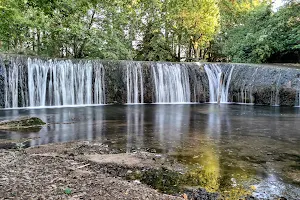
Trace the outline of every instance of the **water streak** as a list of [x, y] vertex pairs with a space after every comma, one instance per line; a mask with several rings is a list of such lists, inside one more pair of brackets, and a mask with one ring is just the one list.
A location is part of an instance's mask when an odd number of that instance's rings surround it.
[[3, 68], [4, 82], [4, 102], [5, 108], [15, 108], [20, 106], [23, 107], [27, 106], [28, 99], [26, 94], [26, 90], [24, 87], [23, 81], [25, 76], [24, 73], [24, 69], [22, 69], [22, 65], [18, 64], [20, 63], [14, 60], [11, 60], [12, 66]]
[[72, 105], [95, 104], [105, 104], [105, 98], [104, 70], [101, 63], [89, 61], [81, 61], [78, 63], [74, 63], [69, 60], [61, 60], [63, 61], [51, 60], [45, 61], [37, 59], [32, 59], [28, 58], [28, 79], [29, 101], [29, 106], [33, 107], [38, 106], [49, 106]]
[[165, 64], [157, 63], [152, 66], [152, 70], [154, 82], [155, 96], [155, 103], [169, 103], [190, 102], [190, 94], [191, 96], [190, 88], [189, 73], [188, 68], [182, 65], [176, 64]]
[[297, 90], [296, 93], [295, 106], [296, 107], [300, 107], [300, 90]]
[[127, 89], [127, 103], [144, 103], [144, 97], [143, 99], [144, 94], [143, 77], [143, 72], [142, 68], [141, 63], [129, 63], [131, 64], [127, 64], [126, 69]]
[[300, 107], [300, 91], [298, 91], [298, 105], [296, 106]]
[[228, 92], [232, 74], [234, 67], [235, 66], [230, 66], [224, 73], [222, 70], [217, 64], [205, 64], [204, 67], [209, 80], [209, 82], [210, 102], [218, 102], [218, 97], [219, 92], [221, 94], [220, 101], [222, 103], [227, 103], [228, 101]]

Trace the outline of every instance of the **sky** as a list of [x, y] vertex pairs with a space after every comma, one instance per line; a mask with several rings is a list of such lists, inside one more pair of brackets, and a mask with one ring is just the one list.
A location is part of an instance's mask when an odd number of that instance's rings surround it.
[[273, 9], [276, 10], [285, 3], [281, 0], [273, 0]]

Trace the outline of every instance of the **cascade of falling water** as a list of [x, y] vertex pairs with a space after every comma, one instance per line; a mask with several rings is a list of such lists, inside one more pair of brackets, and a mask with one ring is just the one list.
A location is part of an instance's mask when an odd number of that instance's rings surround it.
[[[228, 94], [229, 86], [231, 78], [232, 73], [234, 68], [234, 66], [230, 66], [226, 72], [222, 72], [221, 68], [216, 64], [205, 64], [205, 66], [204, 67], [209, 80], [210, 101], [211, 102], [217, 102], [218, 100], [218, 94], [219, 90], [221, 93], [221, 97], [220, 102], [224, 103], [228, 102]], [[224, 73], [223, 79], [221, 82], [222, 77], [222, 73]], [[219, 84], [222, 82], [223, 82], [223, 84]]]
[[300, 90], [298, 90], [296, 99], [299, 101], [296, 101], [296, 106], [299, 107], [300, 107]]
[[3, 69], [4, 79], [4, 91], [5, 108], [12, 108], [19, 107], [19, 106], [23, 107], [27, 106], [28, 99], [25, 91], [23, 82], [24, 78], [24, 70], [22, 69], [22, 65], [21, 65], [13, 60], [11, 61], [12, 65], [12, 66]]
[[143, 72], [142, 67], [140, 63], [130, 63], [126, 66], [127, 94], [127, 103], [143, 103], [144, 101], [143, 97], [144, 93], [143, 78]]
[[102, 64], [90, 61], [81, 61], [78, 63], [74, 63], [69, 60], [64, 60], [60, 61], [52, 60], [45, 61], [37, 59], [32, 59], [28, 58], [28, 79], [29, 101], [29, 106], [50, 106], [71, 105], [94, 104], [105, 104], [105, 97], [104, 70]]
[[190, 84], [189, 79], [188, 68], [184, 66], [177, 64], [164, 64], [159, 63], [152, 65], [152, 70], [154, 82], [155, 94], [155, 103], [167, 103], [186, 102], [190, 102]]
[[7, 69], [4, 69], [5, 78], [4, 82], [5, 86], [5, 107], [8, 108], [14, 107], [18, 107], [18, 77], [19, 73], [18, 67], [15, 66], [15, 63], [13, 66]]

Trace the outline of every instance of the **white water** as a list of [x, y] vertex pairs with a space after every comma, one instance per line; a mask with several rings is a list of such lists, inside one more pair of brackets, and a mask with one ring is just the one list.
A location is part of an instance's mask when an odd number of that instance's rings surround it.
[[14, 66], [7, 69], [8, 70], [4, 69], [5, 79], [4, 78], [5, 90], [5, 107], [8, 108], [13, 107], [17, 107], [18, 105], [18, 68]]
[[300, 91], [298, 91], [298, 105], [296, 106], [300, 107]]
[[296, 94], [295, 107], [300, 107], [300, 90], [297, 90]]
[[[220, 67], [216, 64], [206, 64], [204, 67], [209, 80], [210, 101], [211, 102], [213, 103], [218, 102], [218, 94], [221, 93], [220, 102], [223, 103], [227, 103], [228, 101], [228, 92], [231, 79], [232, 71], [233, 73], [234, 66], [231, 66], [224, 74], [222, 82], [221, 80], [222, 78], [222, 73], [223, 73]], [[221, 81], [223, 84], [221, 86]]]
[[32, 59], [28, 58], [28, 80], [29, 102], [29, 107], [44, 106], [56, 106], [73, 105], [96, 104], [105, 104], [105, 98], [104, 70], [102, 64], [90, 61], [81, 61], [78, 63], [74, 63], [69, 60], [61, 60], [63, 61], [51, 60], [45, 61], [37, 59]]
[[142, 67], [140, 63], [129, 63], [131, 64], [127, 64], [126, 70], [127, 92], [127, 103], [131, 104], [134, 103], [144, 103], [144, 97], [143, 99], [144, 94], [143, 77], [143, 72]]
[[17, 62], [11, 61], [12, 62], [12, 66], [8, 68], [3, 68], [4, 80], [4, 101], [5, 108], [15, 108], [19, 106], [27, 106], [28, 99], [26, 95], [25, 93], [24, 95], [24, 84], [22, 83], [24, 71], [21, 64], [20, 66]]
[[187, 68], [181, 65], [177, 64], [169, 64], [171, 63], [165, 64], [158, 63], [152, 65], [152, 70], [154, 82], [155, 103], [171, 103], [186, 102], [190, 102], [190, 86], [188, 70]]

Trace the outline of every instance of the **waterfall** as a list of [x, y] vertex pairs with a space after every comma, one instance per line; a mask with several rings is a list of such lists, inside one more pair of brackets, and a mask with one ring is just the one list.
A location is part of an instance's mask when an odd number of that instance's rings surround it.
[[182, 65], [178, 64], [171, 64], [167, 63], [165, 64], [157, 63], [152, 65], [152, 70], [154, 82], [155, 96], [155, 103], [167, 103], [186, 102], [190, 102], [190, 93], [191, 95], [190, 88], [189, 75], [188, 68]]
[[33, 107], [36, 106], [52, 106], [71, 105], [94, 104], [105, 104], [105, 98], [104, 70], [102, 64], [100, 63], [89, 61], [81, 61], [78, 63], [74, 63], [69, 60], [63, 60], [59, 61], [55, 60], [51, 60], [45, 61], [37, 59], [32, 59], [28, 58], [28, 79], [29, 101], [29, 106]]
[[19, 107], [19, 106], [23, 107], [27, 106], [28, 99], [26, 94], [26, 90], [23, 82], [25, 75], [24, 76], [24, 71], [23, 66], [19, 64], [16, 60], [11, 60], [12, 66], [6, 68], [6, 67], [3, 68], [4, 82], [4, 102], [5, 108], [12, 108]]
[[210, 102], [218, 102], [218, 95], [221, 94], [220, 101], [220, 102], [224, 103], [228, 102], [228, 93], [231, 77], [234, 67], [235, 66], [231, 66], [224, 72], [222, 72], [221, 68], [216, 64], [205, 64], [204, 67], [209, 80], [209, 88], [210, 98]]
[[144, 94], [143, 77], [143, 72], [142, 68], [141, 63], [129, 63], [131, 64], [127, 64], [126, 69], [127, 90], [127, 103], [131, 103], [129, 104], [136, 103], [144, 103], [144, 99], [143, 98]]
[[300, 107], [300, 90], [299, 92], [298, 90], [296, 99], [298, 99], [298, 101], [296, 105], [298, 107]]
[[88, 60], [48, 59], [9, 55], [0, 55], [0, 108], [56, 106], [83, 105], [113, 103], [127, 103], [131, 104], [142, 103], [170, 103], [229, 102], [250, 103], [254, 104], [300, 106], [300, 97], [298, 92], [295, 100], [295, 92], [300, 90], [300, 82], [299, 69], [280, 67], [252, 65], [248, 64], [194, 63], [149, 62], [137, 61], [122, 61]]
[[14, 64], [13, 67], [7, 69], [4, 69], [5, 79], [4, 78], [5, 90], [5, 107], [7, 108], [14, 107], [18, 107], [18, 79], [19, 71], [18, 69]]

